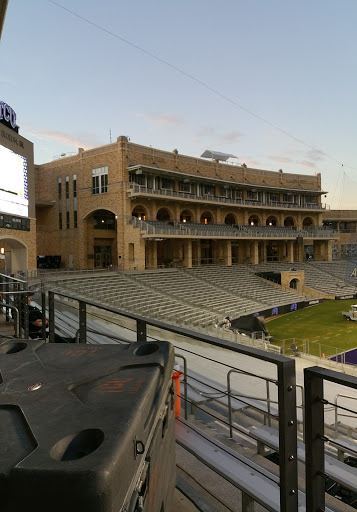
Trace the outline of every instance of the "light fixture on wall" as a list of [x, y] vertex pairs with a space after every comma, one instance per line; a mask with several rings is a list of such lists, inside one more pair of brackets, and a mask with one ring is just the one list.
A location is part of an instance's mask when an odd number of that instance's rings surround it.
[[0, 252], [2, 255], [6, 252], [5, 251], [4, 247], [2, 247], [0, 248]]

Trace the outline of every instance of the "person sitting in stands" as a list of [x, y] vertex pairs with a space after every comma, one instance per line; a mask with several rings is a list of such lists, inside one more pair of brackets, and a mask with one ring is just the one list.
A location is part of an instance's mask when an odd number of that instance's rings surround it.
[[[31, 292], [28, 296], [28, 300], [29, 322], [29, 337], [33, 339], [38, 339], [42, 337], [42, 311], [36, 307], [31, 305], [32, 298], [35, 293]], [[22, 318], [22, 327], [24, 327], [24, 318]], [[48, 319], [46, 319], [46, 328], [48, 325]]]
[[226, 330], [230, 329], [231, 326], [230, 317], [228, 316], [221, 321], [219, 321], [217, 320], [216, 324], [215, 322], [215, 327], [218, 328], [218, 327], [222, 328]]
[[[35, 292], [31, 292], [28, 296], [29, 320], [29, 337], [32, 339], [42, 339], [42, 330], [43, 324], [42, 315], [42, 311], [36, 307], [31, 305], [32, 298]], [[63, 338], [57, 334], [55, 334], [55, 343], [74, 343], [76, 339], [72, 338]], [[46, 330], [50, 322], [46, 317]], [[48, 331], [46, 331], [46, 342], [48, 342]], [[24, 328], [24, 319], [22, 319], [22, 325]]]

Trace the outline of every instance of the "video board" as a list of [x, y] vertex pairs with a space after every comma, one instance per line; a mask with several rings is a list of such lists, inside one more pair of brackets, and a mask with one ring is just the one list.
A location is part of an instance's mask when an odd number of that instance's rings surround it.
[[28, 215], [28, 193], [27, 170], [27, 159], [5, 147], [0, 144], [0, 212], [27, 217]]

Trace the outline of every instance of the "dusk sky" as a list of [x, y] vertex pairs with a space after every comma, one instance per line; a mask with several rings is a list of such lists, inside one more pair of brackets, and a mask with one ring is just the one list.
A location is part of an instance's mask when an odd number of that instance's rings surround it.
[[75, 154], [80, 146], [87, 149], [109, 143], [121, 135], [129, 136], [131, 142], [198, 157], [207, 149], [234, 154], [240, 164], [263, 169], [309, 174], [322, 173], [322, 187], [329, 193], [323, 200], [332, 208], [357, 209], [356, 79], [357, 31], [357, 0], [180, 0], [57, 0], [9, 0], [0, 47], [0, 100], [9, 104], [16, 112], [21, 135], [34, 142], [35, 164], [47, 162], [64, 154]]

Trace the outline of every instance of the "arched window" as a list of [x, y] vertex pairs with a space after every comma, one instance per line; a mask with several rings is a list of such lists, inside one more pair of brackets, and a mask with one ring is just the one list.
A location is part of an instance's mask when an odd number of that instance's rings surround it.
[[259, 226], [260, 222], [259, 217], [256, 215], [252, 215], [249, 217], [248, 224], [251, 226]]
[[225, 220], [225, 224], [230, 225], [235, 225], [236, 223], [236, 217], [231, 213], [230, 213], [226, 215]]
[[156, 218], [158, 221], [166, 222], [170, 221], [170, 215], [169, 211], [165, 208], [160, 208], [157, 213]]
[[143, 221], [147, 220], [147, 214], [146, 210], [143, 206], [139, 205], [135, 207], [132, 212], [132, 216], [136, 217], [140, 220], [144, 220]]
[[277, 226], [278, 224], [277, 218], [274, 216], [269, 216], [266, 220], [266, 226]]
[[200, 222], [204, 224], [209, 224], [213, 223], [213, 218], [212, 214], [208, 211], [204, 211], [206, 212], [203, 212], [200, 218]]
[[285, 227], [289, 227], [291, 228], [295, 226], [295, 223], [293, 218], [292, 217], [288, 217], [287, 218], [286, 217], [284, 221], [284, 225]]

